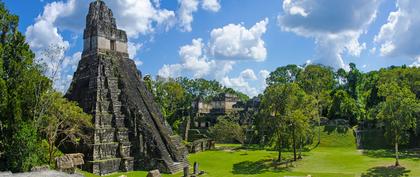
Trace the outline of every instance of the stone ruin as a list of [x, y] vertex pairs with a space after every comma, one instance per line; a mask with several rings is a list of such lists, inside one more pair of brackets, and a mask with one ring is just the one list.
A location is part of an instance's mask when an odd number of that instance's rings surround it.
[[145, 170], [157, 169], [165, 173], [174, 173], [182, 171], [188, 164], [186, 157], [188, 153], [179, 136], [175, 135], [171, 128], [164, 119], [158, 106], [154, 101], [152, 95], [147, 89], [140, 73], [137, 69], [133, 60], [129, 59], [127, 47], [127, 37], [126, 32], [117, 28], [115, 19], [112, 12], [103, 1], [98, 0], [91, 3], [86, 20], [86, 28], [84, 32], [84, 50], [66, 97], [70, 100], [78, 102], [85, 112], [93, 116], [94, 129], [90, 132], [91, 138], [83, 139], [81, 145], [72, 148], [72, 152], [84, 152], [86, 164], [83, 168], [98, 175], [103, 175], [118, 171]]
[[56, 160], [56, 166], [59, 171], [65, 172], [70, 174], [74, 174], [77, 167], [83, 165], [84, 165], [84, 155], [80, 153], [76, 153], [72, 154], [67, 154], [61, 157], [58, 157], [54, 160]]

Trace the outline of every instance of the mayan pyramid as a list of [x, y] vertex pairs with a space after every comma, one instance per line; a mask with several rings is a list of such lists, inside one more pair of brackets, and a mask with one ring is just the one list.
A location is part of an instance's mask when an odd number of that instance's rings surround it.
[[112, 12], [103, 1], [98, 0], [90, 4], [89, 11], [86, 20], [86, 27], [84, 31], [84, 48], [81, 60], [75, 73], [70, 87], [65, 98], [78, 102], [85, 112], [93, 115], [94, 130], [90, 131], [91, 137], [82, 141], [82, 144], [74, 148], [74, 150], [85, 154], [86, 164], [83, 168], [96, 174], [102, 175], [118, 171], [146, 170], [157, 169], [166, 173], [175, 173], [180, 171], [189, 164], [186, 159], [187, 153], [185, 146], [181, 143], [181, 138], [175, 134], [164, 119], [158, 106], [154, 101], [151, 93], [147, 89], [140, 73], [137, 69], [133, 60], [129, 59], [127, 47], [127, 37], [126, 32], [117, 28], [115, 19]]

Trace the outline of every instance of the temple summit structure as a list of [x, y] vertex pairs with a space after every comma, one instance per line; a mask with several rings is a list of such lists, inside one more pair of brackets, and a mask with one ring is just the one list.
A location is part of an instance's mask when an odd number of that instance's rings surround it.
[[158, 169], [165, 173], [175, 173], [181, 171], [188, 165], [187, 158], [187, 150], [181, 141], [180, 136], [176, 135], [164, 119], [158, 106], [154, 101], [153, 96], [147, 89], [140, 73], [137, 69], [133, 60], [129, 59], [127, 47], [127, 36], [125, 31], [118, 29], [112, 12], [103, 1], [98, 0], [90, 3], [89, 12], [86, 18], [86, 27], [84, 31], [84, 50], [66, 97], [71, 100], [78, 102], [85, 112], [91, 114], [93, 118], [94, 129], [90, 131], [90, 138], [85, 139], [72, 151], [81, 152], [85, 155], [86, 164], [83, 168], [96, 174], [101, 175], [119, 171], [146, 170]]

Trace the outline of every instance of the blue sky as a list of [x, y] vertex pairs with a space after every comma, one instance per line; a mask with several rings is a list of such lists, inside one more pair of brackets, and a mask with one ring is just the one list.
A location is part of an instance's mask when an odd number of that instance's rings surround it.
[[[167, 77], [187, 76], [192, 78], [199, 77], [218, 80], [224, 85], [254, 96], [264, 90], [266, 75], [277, 67], [289, 64], [319, 63], [337, 68], [347, 68], [349, 62], [353, 62], [365, 72], [393, 65], [405, 65], [420, 66], [420, 37], [416, 32], [420, 31], [420, 2], [416, 0], [359, 0], [345, 1], [313, 0], [309, 1], [301, 0], [141, 0], [104, 0], [113, 11], [117, 21], [117, 25], [128, 32], [130, 44], [130, 54], [143, 74], [160, 75]], [[28, 43], [37, 55], [51, 70], [56, 66], [52, 64], [60, 57], [64, 62], [59, 65], [59, 74], [54, 77], [56, 88], [65, 92], [79, 61], [82, 48], [82, 33], [89, 0], [32, 0], [30, 4], [25, 0], [4, 0], [11, 12], [20, 16], [20, 31], [26, 34]], [[54, 57], [43, 55], [43, 51], [50, 48], [51, 44], [64, 46]]]

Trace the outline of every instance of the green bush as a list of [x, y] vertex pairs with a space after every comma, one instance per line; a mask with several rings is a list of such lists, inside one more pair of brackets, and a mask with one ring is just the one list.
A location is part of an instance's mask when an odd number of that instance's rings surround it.
[[243, 144], [245, 139], [245, 135], [244, 130], [239, 124], [228, 120], [223, 119], [219, 119], [217, 123], [213, 127], [209, 128], [210, 136], [219, 143], [239, 143]]
[[6, 160], [6, 164], [7, 169], [13, 172], [17, 172], [28, 171], [34, 166], [38, 166], [38, 165], [42, 164], [42, 158], [45, 154], [42, 151], [42, 147], [40, 142], [38, 138], [37, 130], [33, 126], [32, 124], [26, 123], [22, 123], [18, 126], [18, 130], [10, 138], [10, 144], [6, 145], [6, 150], [4, 155]]

